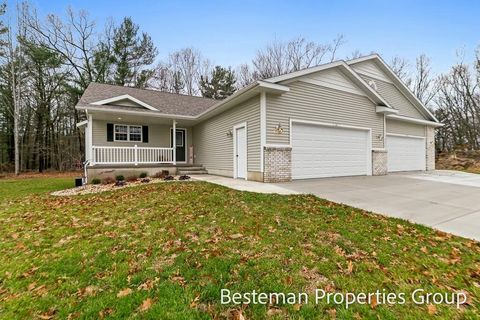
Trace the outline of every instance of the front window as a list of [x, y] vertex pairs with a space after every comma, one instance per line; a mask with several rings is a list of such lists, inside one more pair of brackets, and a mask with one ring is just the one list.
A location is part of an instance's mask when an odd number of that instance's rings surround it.
[[114, 129], [115, 137], [114, 141], [124, 141], [141, 142], [142, 140], [142, 126], [126, 125], [122, 125], [116, 124]]
[[115, 125], [115, 141], [128, 141], [128, 126], [126, 125]]
[[142, 127], [140, 126], [129, 126], [129, 141], [142, 141]]

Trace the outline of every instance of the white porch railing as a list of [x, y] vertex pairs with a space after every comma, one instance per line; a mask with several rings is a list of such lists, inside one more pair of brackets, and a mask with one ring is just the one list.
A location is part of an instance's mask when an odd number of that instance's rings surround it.
[[132, 164], [136, 165], [141, 164], [170, 163], [174, 163], [174, 155], [173, 148], [143, 147], [139, 147], [136, 145], [133, 147], [125, 147], [103, 146], [92, 146], [92, 165], [97, 164]]

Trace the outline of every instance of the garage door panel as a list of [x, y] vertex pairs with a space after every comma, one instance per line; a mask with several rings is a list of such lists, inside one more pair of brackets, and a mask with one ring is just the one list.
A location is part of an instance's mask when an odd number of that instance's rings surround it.
[[388, 168], [388, 172], [409, 171], [414, 171], [425, 170], [426, 166], [426, 151], [425, 138], [419, 137], [392, 135], [387, 135], [386, 146], [387, 146]]
[[370, 152], [369, 139], [369, 130], [363, 130], [307, 124], [294, 123], [292, 127], [292, 179], [299, 179], [341, 176], [366, 175], [369, 169], [368, 163], [369, 159], [368, 154]]

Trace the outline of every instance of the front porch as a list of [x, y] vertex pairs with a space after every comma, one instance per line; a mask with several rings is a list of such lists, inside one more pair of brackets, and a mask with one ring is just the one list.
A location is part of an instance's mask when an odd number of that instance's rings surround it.
[[100, 165], [132, 165], [137, 166], [140, 164], [171, 164], [176, 165], [176, 148], [152, 147], [139, 147], [135, 144], [133, 147], [121, 146], [92, 146], [91, 151], [91, 159], [89, 163], [91, 166]]

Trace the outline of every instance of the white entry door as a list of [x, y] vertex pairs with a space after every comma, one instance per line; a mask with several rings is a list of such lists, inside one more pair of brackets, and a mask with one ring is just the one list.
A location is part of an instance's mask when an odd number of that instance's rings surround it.
[[370, 130], [324, 125], [301, 123], [293, 123], [292, 128], [292, 179], [299, 179], [317, 178], [343, 176], [367, 175], [371, 174], [370, 158], [371, 148]]
[[234, 154], [235, 160], [234, 158], [235, 164], [235, 178], [241, 178], [245, 179], [247, 172], [247, 163], [246, 132], [246, 126], [235, 127], [235, 141]]
[[418, 137], [406, 136], [387, 134], [386, 144], [388, 163], [388, 172], [403, 171], [418, 171], [426, 169], [426, 145], [424, 137]]

